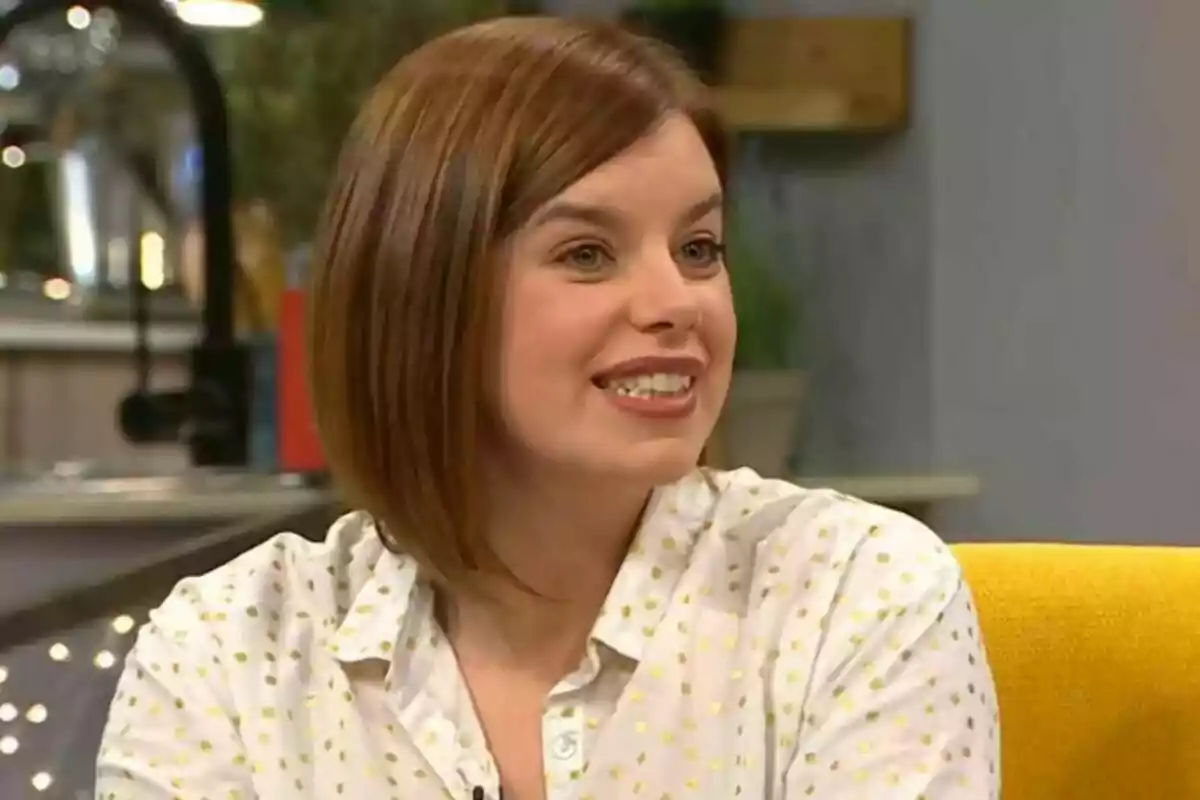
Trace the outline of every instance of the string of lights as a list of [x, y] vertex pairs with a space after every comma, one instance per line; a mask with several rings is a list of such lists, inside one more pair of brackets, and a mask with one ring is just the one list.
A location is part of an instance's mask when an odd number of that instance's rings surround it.
[[126, 613], [57, 636], [53, 641], [30, 644], [0, 656], [0, 797], [23, 797], [32, 792], [68, 797], [90, 792], [90, 760], [81, 770], [77, 753], [93, 750], [98, 731], [89, 730], [87, 722], [110, 702], [122, 661], [134, 642], [136, 629], [144, 622], [144, 614]]

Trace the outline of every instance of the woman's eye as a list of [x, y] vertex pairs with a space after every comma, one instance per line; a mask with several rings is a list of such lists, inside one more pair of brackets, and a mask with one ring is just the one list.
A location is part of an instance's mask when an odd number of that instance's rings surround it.
[[703, 238], [689, 241], [680, 248], [680, 254], [684, 260], [690, 264], [701, 266], [710, 266], [724, 259], [724, 247], [719, 243], [711, 239]]
[[612, 260], [606, 251], [598, 245], [588, 244], [573, 247], [562, 256], [559, 260], [567, 265], [582, 271], [595, 271], [607, 267]]

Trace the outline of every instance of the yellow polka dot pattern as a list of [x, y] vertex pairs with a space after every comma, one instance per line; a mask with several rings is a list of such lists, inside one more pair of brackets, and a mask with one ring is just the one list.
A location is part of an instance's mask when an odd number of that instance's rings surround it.
[[[542, 725], [549, 800], [628, 798], [891, 800], [980, 800], [999, 796], [998, 718], [993, 686], [969, 591], [949, 550], [923, 526], [907, 517], [828, 491], [813, 491], [739, 472], [700, 472], [658, 491], [594, 629], [585, 660], [547, 698]], [[476, 785], [495, 798], [499, 776], [450, 648], [433, 620], [431, 594], [412, 560], [384, 551], [364, 514], [339, 519], [321, 545], [284, 533], [211, 574], [182, 582], [140, 633], [115, 695], [98, 763], [98, 797], [125, 800], [160, 798], [468, 798]]]

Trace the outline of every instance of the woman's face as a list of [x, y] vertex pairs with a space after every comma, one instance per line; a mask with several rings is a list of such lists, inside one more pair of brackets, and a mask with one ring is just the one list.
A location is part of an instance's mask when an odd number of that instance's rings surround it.
[[519, 466], [566, 475], [627, 479], [653, 485], [671, 482], [693, 468], [718, 416], [729, 385], [737, 327], [723, 257], [722, 195], [718, 174], [697, 130], [685, 117], [669, 117], [659, 129], [550, 200], [512, 237], [500, 347], [500, 410], [510, 452], [503, 454]]

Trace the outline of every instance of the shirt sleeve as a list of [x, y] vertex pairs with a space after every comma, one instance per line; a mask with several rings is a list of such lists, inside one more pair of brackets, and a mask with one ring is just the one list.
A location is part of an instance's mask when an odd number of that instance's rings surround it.
[[214, 679], [221, 673], [220, 658], [209, 628], [196, 611], [184, 586], [151, 615], [151, 621], [141, 630], [135, 646], [128, 657], [112, 703], [97, 762], [97, 800], [190, 800], [204, 798], [252, 800], [255, 794], [231, 703], [223, 699]]
[[822, 646], [816, 660], [792, 764], [785, 777], [787, 800], [855, 800], [994, 800], [999, 797], [999, 733], [994, 688], [969, 590], [949, 549], [921, 524], [897, 514], [882, 525], [873, 526], [851, 553], [822, 629]]

